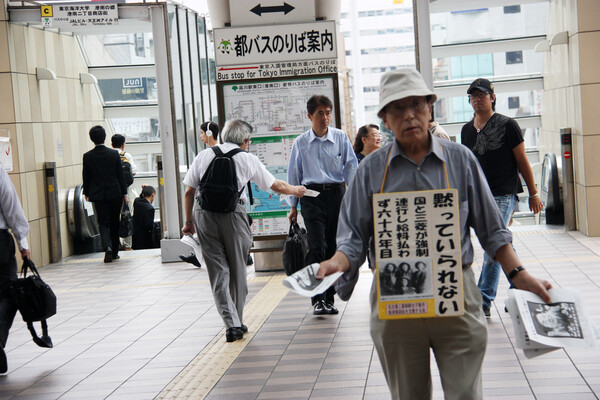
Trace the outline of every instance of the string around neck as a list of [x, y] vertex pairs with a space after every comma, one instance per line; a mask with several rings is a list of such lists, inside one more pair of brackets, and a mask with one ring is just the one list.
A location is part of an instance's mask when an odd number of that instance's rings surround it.
[[[394, 144], [392, 144], [388, 153], [386, 161], [386, 165], [380, 189], [379, 194], [382, 194], [387, 175], [389, 163], [391, 155], [391, 154]], [[449, 179], [446, 164], [443, 160], [443, 165], [447, 189], [450, 189]], [[439, 147], [443, 154], [444, 150], [442, 145], [438, 142], [437, 143]]]

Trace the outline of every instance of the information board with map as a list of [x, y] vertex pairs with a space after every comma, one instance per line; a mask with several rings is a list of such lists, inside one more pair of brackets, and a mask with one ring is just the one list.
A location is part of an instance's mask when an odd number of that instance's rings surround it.
[[[301, 79], [294, 79], [228, 83], [222, 83], [224, 120], [239, 119], [245, 120], [254, 127], [253, 142], [249, 148], [249, 152], [256, 155], [272, 174], [278, 179], [287, 181], [287, 171], [293, 140], [312, 126], [307, 114], [306, 105], [309, 98], [316, 94], [325, 95], [335, 102], [337, 75], [316, 77], [305, 77]], [[280, 199], [280, 195], [271, 191], [262, 191], [252, 182], [253, 205], [247, 204], [247, 211], [253, 219], [252, 232], [254, 236], [287, 235], [289, 228], [287, 216], [290, 208], [286, 201]], [[331, 121], [336, 121], [335, 106]], [[303, 221], [299, 212], [299, 224]]]
[[[223, 91], [225, 120], [236, 119], [243, 119], [254, 127], [253, 139], [257, 136], [265, 136], [286, 134], [290, 135], [303, 133], [311, 127], [311, 123], [307, 116], [306, 103], [311, 96], [317, 94], [327, 95], [333, 102], [334, 96], [334, 77], [305, 78], [300, 79], [278, 80], [271, 80], [263, 82], [240, 82], [232, 84], [223, 84]], [[332, 121], [336, 121], [335, 108], [332, 113]]]
[[[271, 190], [263, 191], [253, 182], [251, 183], [253, 198], [253, 205], [247, 204], [247, 210], [249, 214], [255, 221], [252, 226], [253, 236], [283, 235], [288, 234], [289, 224], [287, 216], [291, 206], [277, 193]], [[252, 138], [253, 142], [249, 148], [249, 152], [258, 156], [261, 161], [276, 179], [287, 181], [287, 172], [292, 145], [298, 134], [291, 135], [267, 136], [257, 136]], [[303, 226], [300, 214], [298, 222]]]

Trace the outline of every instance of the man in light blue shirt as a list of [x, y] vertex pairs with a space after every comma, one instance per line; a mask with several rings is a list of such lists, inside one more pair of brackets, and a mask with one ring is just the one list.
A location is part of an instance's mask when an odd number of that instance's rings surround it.
[[[345, 186], [352, 182], [358, 163], [349, 139], [345, 132], [330, 126], [333, 105], [330, 99], [321, 95], [314, 95], [307, 102], [308, 116], [312, 123], [312, 128], [296, 138], [293, 144], [288, 170], [288, 182], [292, 185], [303, 185], [320, 193], [317, 197], [303, 197], [301, 201], [302, 214], [306, 229], [309, 249], [306, 259], [307, 264], [320, 262], [333, 256], [336, 249], [336, 233], [341, 201], [345, 192]], [[331, 287], [323, 294], [311, 298], [315, 315], [337, 314], [338, 310], [334, 306], [335, 289]], [[290, 222], [296, 220], [298, 199], [292, 196], [290, 200], [291, 210], [289, 216]]]

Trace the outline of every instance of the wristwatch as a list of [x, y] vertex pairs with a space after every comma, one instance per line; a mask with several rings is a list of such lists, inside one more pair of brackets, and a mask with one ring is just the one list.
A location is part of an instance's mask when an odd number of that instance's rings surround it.
[[509, 275], [508, 273], [508, 278], [511, 280], [520, 272], [524, 270], [525, 270], [525, 268], [521, 266], [519, 266], [510, 271]]

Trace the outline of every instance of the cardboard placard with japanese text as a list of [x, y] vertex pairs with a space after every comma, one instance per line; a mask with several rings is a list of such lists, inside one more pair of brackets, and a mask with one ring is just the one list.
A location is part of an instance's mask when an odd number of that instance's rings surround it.
[[374, 225], [374, 235], [377, 265], [376, 269], [379, 319], [392, 319], [442, 317], [464, 315], [464, 310], [458, 194], [456, 189], [441, 189], [435, 190], [374, 194], [373, 199]]

